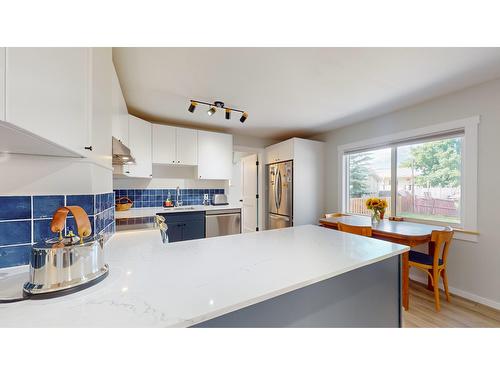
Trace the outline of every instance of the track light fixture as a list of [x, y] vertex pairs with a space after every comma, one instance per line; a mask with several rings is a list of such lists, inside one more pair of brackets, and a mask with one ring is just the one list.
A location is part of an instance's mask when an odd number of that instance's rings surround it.
[[240, 118], [240, 123], [244, 123], [248, 117], [248, 113], [242, 110], [226, 107], [223, 102], [219, 101], [215, 101], [214, 103], [209, 103], [201, 101], [195, 100], [190, 100], [190, 105], [188, 111], [192, 113], [195, 111], [197, 105], [200, 104], [208, 106], [209, 108], [207, 112], [208, 115], [211, 116], [216, 113], [217, 109], [225, 109], [225, 119], [230, 120], [231, 118], [231, 112], [238, 112], [242, 114]]
[[241, 124], [242, 123], [244, 123], [248, 117], [248, 113], [244, 112], [243, 113], [240, 119]]
[[195, 110], [198, 103], [194, 101], [192, 101], [191, 100], [190, 105], [188, 109], [189, 112], [193, 113]]

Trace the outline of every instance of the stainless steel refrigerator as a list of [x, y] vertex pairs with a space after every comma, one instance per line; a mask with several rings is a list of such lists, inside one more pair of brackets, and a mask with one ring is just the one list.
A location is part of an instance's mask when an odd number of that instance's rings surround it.
[[273, 229], [289, 227], [293, 226], [293, 161], [286, 161], [268, 165], [268, 180], [268, 228]]

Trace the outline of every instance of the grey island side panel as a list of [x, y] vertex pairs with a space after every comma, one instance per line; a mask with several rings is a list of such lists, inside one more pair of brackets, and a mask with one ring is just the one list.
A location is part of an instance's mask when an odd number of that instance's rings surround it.
[[192, 327], [330, 327], [401, 327], [401, 313], [400, 256], [395, 256], [387, 259], [305, 287], [198, 324]]

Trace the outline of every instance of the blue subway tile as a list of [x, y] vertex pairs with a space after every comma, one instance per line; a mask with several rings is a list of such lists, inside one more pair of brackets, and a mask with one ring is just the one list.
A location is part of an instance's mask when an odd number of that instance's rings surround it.
[[51, 218], [57, 209], [65, 205], [64, 200], [64, 195], [46, 195], [42, 196], [33, 196], [33, 218]]
[[0, 268], [10, 267], [29, 264], [30, 258], [31, 249], [31, 245], [23, 245], [19, 246], [0, 247]]
[[31, 243], [31, 220], [25, 220], [21, 221], [12, 221], [0, 222], [0, 246], [6, 245], [10, 245]]
[[33, 241], [36, 242], [42, 241], [50, 238], [54, 238], [58, 236], [58, 233], [54, 233], [50, 230], [50, 226], [51, 220], [49, 219], [42, 219], [40, 220], [34, 220], [33, 225]]
[[82, 207], [88, 215], [93, 215], [94, 213], [94, 195], [67, 195], [66, 198], [66, 205], [74, 205]]
[[23, 219], [31, 219], [31, 196], [0, 196], [0, 220]]
[[[68, 217], [66, 221], [65, 232], [66, 235], [68, 235], [70, 230], [72, 230], [75, 235], [77, 235], [77, 228], [76, 223], [73, 217]], [[92, 233], [92, 234], [96, 233], [94, 231], [94, 216], [89, 216], [89, 220], [91, 225]]]

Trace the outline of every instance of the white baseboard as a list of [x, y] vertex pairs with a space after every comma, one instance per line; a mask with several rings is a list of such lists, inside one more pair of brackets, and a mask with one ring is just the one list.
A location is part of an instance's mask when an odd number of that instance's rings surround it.
[[[500, 302], [499, 302], [482, 297], [472, 293], [468, 292], [449, 286], [449, 291], [451, 293], [469, 300], [488, 306], [498, 310], [500, 310]], [[411, 275], [410, 279], [422, 283], [427, 284], [427, 280], [426, 276], [416, 275]], [[442, 289], [442, 282], [439, 283]]]

